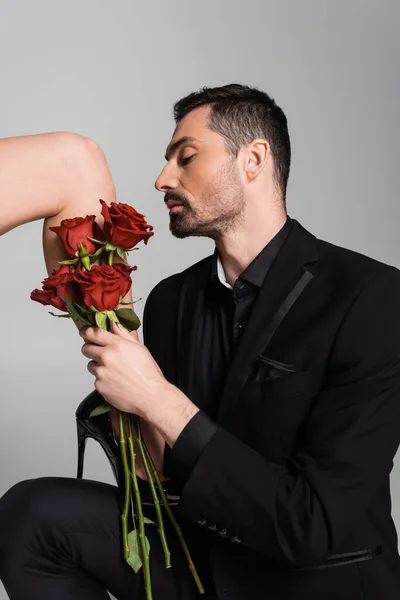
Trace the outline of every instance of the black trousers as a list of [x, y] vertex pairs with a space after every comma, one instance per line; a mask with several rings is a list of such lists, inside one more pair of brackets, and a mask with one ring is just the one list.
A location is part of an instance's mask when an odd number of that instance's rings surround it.
[[[0, 500], [0, 578], [11, 600], [110, 600], [106, 589], [119, 600], [145, 600], [142, 568], [136, 575], [123, 558], [120, 529], [120, 509], [117, 487], [96, 481], [59, 477], [44, 477], [19, 482], [7, 491]], [[200, 595], [194, 583], [178, 539], [166, 514], [164, 521], [171, 554], [172, 568], [166, 570], [157, 527], [153, 525], [146, 525], [146, 533], [151, 546], [150, 561], [154, 600], [190, 600], [212, 598], [212, 594]], [[145, 506], [145, 516], [156, 520], [154, 507]]]

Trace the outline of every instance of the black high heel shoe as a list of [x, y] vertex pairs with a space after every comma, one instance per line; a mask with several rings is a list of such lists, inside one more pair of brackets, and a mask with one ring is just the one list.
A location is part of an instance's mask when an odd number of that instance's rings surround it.
[[106, 455], [110, 463], [115, 479], [118, 484], [122, 473], [122, 460], [119, 446], [114, 437], [112, 431], [111, 421], [108, 412], [90, 419], [91, 412], [98, 406], [104, 402], [104, 398], [95, 389], [80, 403], [75, 413], [77, 426], [78, 450], [77, 478], [82, 480], [83, 474], [85, 448], [87, 439], [91, 438], [95, 440], [100, 444]]
[[[111, 420], [108, 412], [102, 414], [90, 419], [91, 412], [98, 406], [104, 403], [104, 399], [98, 391], [94, 390], [80, 403], [75, 413], [77, 426], [78, 448], [77, 479], [83, 479], [84, 456], [87, 438], [92, 438], [100, 444], [108, 459], [117, 485], [124, 480], [124, 473], [121, 454], [119, 446], [113, 435]], [[164, 491], [170, 506], [177, 504], [180, 497], [172, 481], [168, 479], [162, 482]], [[143, 505], [154, 505], [150, 487], [147, 480], [137, 477]], [[123, 498], [123, 485], [119, 485], [121, 492], [121, 498]]]

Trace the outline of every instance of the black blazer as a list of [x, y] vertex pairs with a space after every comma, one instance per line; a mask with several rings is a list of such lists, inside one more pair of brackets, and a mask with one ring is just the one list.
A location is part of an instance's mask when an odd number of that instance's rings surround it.
[[[182, 491], [176, 511], [182, 522], [207, 532], [210, 548], [210, 559], [218, 597], [233, 600], [400, 600], [400, 564], [396, 531], [391, 516], [389, 476], [400, 439], [400, 270], [316, 238], [295, 221], [292, 231], [261, 288], [227, 378], [217, 420], [219, 428], [205, 448]], [[170, 382], [178, 386], [189, 398], [196, 383], [192, 329], [211, 264], [212, 256], [160, 282], [150, 293], [144, 311], [144, 341]]]

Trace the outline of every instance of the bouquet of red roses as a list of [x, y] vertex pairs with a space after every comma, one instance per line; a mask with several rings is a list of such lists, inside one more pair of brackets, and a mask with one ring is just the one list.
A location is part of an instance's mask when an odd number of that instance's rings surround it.
[[[31, 299], [46, 305], [51, 305], [68, 314], [55, 316], [69, 318], [73, 317], [87, 325], [96, 325], [104, 329], [110, 330], [111, 321], [119, 322], [130, 331], [140, 328], [140, 321], [132, 309], [116, 307], [126, 304], [122, 300], [131, 288], [131, 273], [138, 267], [130, 267], [125, 258], [125, 252], [132, 250], [142, 239], [146, 245], [153, 232], [153, 227], [147, 224], [143, 215], [127, 204], [112, 202], [110, 207], [101, 199], [104, 226], [103, 231], [95, 220], [95, 214], [63, 220], [59, 226], [49, 228], [59, 236], [69, 259], [60, 262], [61, 266], [42, 282], [43, 290], [34, 290], [31, 294]], [[119, 256], [121, 262], [114, 263], [114, 254]]]
[[[141, 240], [146, 244], [153, 233], [153, 227], [148, 224], [143, 215], [127, 204], [112, 202], [110, 207], [101, 199], [104, 222], [103, 230], [97, 223], [94, 215], [64, 219], [59, 226], [49, 228], [58, 235], [68, 256], [52, 274], [42, 281], [42, 290], [36, 289], [31, 293], [31, 299], [45, 305], [51, 305], [66, 314], [58, 315], [50, 312], [53, 316], [61, 318], [73, 318], [87, 325], [99, 327], [111, 331], [112, 322], [119, 323], [130, 331], [140, 328], [140, 321], [133, 309], [125, 306], [135, 302], [123, 302], [124, 298], [131, 288], [131, 273], [138, 267], [130, 267], [126, 260], [126, 253], [134, 249]], [[129, 416], [118, 409], [119, 427], [119, 443], [124, 473], [124, 505], [121, 517], [123, 550], [126, 561], [137, 572], [143, 565], [143, 570], [147, 599], [151, 600], [152, 596], [149, 562], [150, 545], [145, 534], [145, 524], [153, 522], [144, 517], [136, 473], [136, 448], [138, 449], [145, 469], [156, 511], [159, 531], [167, 568], [171, 566], [170, 555], [165, 534], [161, 507], [164, 507], [179, 537], [200, 593], [204, 591], [178, 524], [170, 508], [160, 479], [149, 451], [141, 434], [140, 419], [135, 414], [133, 429]], [[92, 411], [91, 418], [109, 411], [111, 405], [104, 403]], [[133, 530], [128, 533], [128, 515], [130, 507], [132, 511]]]

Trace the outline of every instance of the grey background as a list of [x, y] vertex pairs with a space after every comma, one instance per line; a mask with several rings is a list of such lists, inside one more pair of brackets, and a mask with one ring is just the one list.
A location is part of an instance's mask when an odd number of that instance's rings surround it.
[[[67, 3], [59, 0], [0, 0], [0, 55], [1, 59], [0, 137], [67, 129], [95, 139], [105, 151], [116, 184], [118, 200], [135, 205], [155, 227], [155, 235], [147, 247], [130, 255], [140, 269], [134, 274], [133, 297], [145, 297], [159, 280], [212, 253], [212, 241], [199, 239], [175, 240], [168, 231], [168, 215], [160, 194], [151, 186], [164, 162], [164, 151], [173, 129], [172, 105], [179, 97], [204, 85], [221, 85], [232, 81], [257, 86], [272, 94], [287, 114], [293, 147], [293, 163], [288, 194], [288, 212], [317, 236], [400, 267], [398, 180], [400, 25], [399, 0], [297, 0], [197, 1], [71, 0]], [[1, 347], [0, 495], [20, 479], [50, 475], [75, 476], [76, 448], [74, 412], [79, 401], [93, 389], [93, 379], [86, 369], [87, 360], [80, 354], [81, 340], [71, 322], [51, 318], [45, 307], [30, 301], [29, 294], [46, 275], [41, 246], [41, 221], [22, 226], [1, 238]], [[89, 442], [85, 476], [114, 484], [107, 461], [93, 441]], [[392, 475], [393, 515], [400, 524], [400, 471], [398, 461]], [[144, 300], [135, 307], [141, 317]]]

